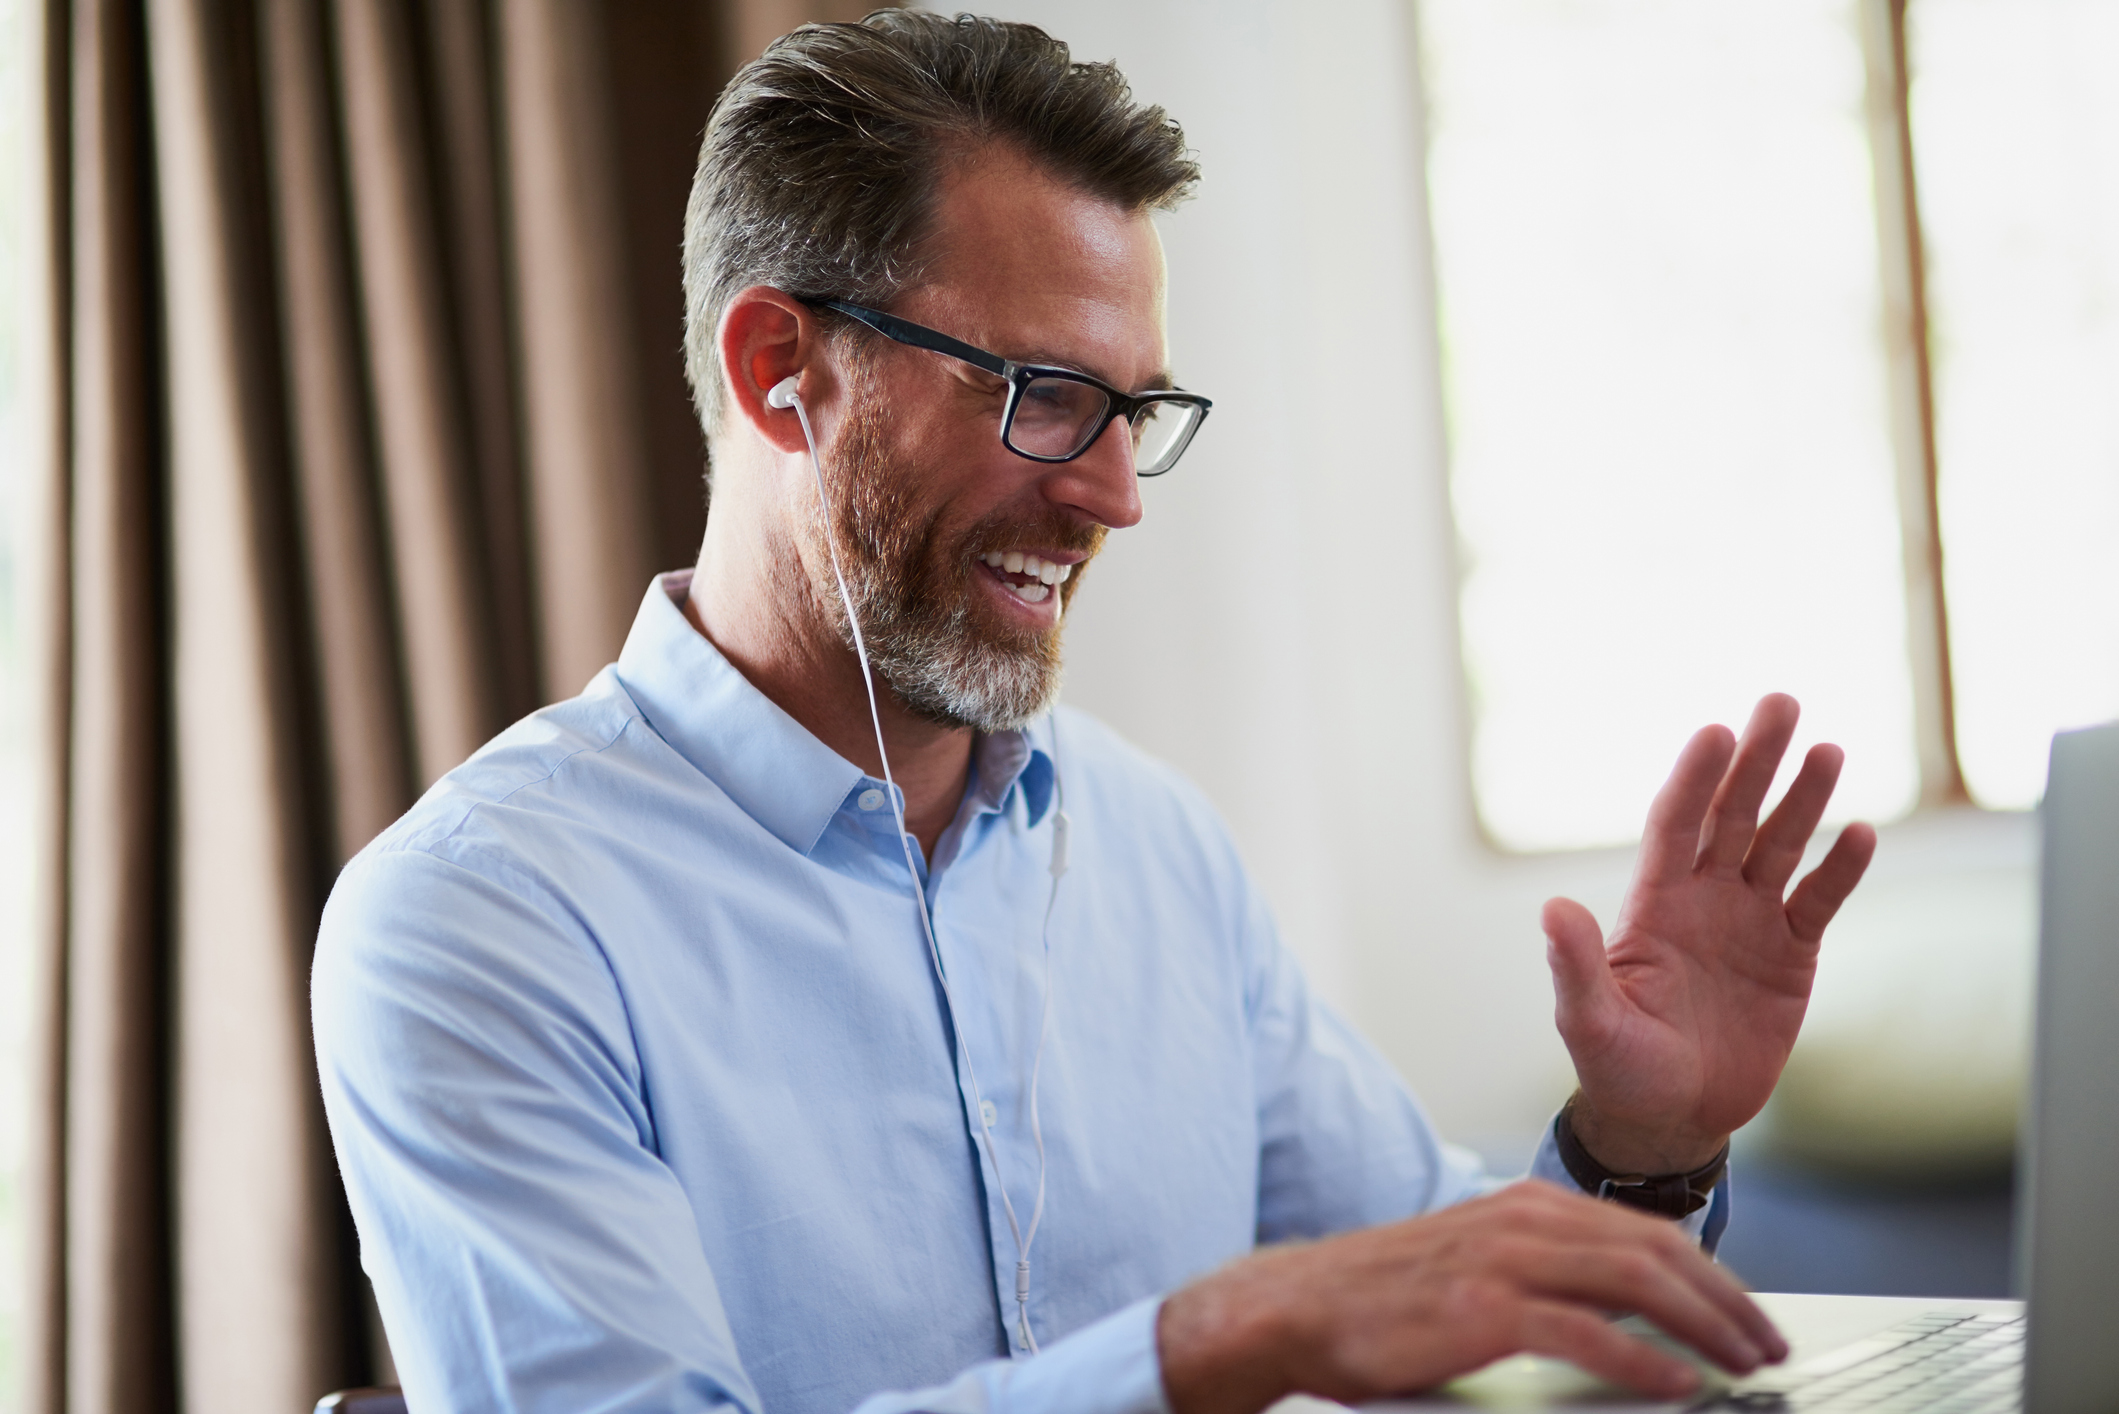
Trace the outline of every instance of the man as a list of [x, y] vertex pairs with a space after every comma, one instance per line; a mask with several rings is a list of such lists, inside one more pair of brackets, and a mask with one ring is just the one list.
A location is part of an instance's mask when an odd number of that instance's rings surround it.
[[690, 370], [715, 453], [712, 512], [697, 570], [658, 579], [619, 660], [580, 696], [520, 723], [451, 775], [346, 870], [327, 913], [316, 966], [316, 1034], [332, 1128], [401, 1375], [415, 1409], [1255, 1411], [1294, 1390], [1351, 1399], [1426, 1387], [1513, 1350], [1549, 1352], [1659, 1394], [1692, 1388], [1691, 1369], [1616, 1331], [1601, 1313], [1631, 1308], [1732, 1370], [1786, 1353], [1771, 1325], [1699, 1249], [1702, 1225], [1726, 1213], [1720, 1156], [1769, 1094], [1800, 1025], [1822, 929], [1865, 869], [1874, 834], [1854, 826], [1791, 895], [1787, 888], [1838, 774], [1837, 749], [1816, 747], [1771, 819], [1756, 818], [1796, 718], [1788, 698], [1763, 701], [1740, 742], [1711, 727], [1689, 742], [1652, 812], [1639, 872], [1608, 946], [1579, 904], [1546, 908], [1560, 1024], [1581, 1081], [1526, 1183], [1497, 1190], [1435, 1133], [1380, 1058], [1309, 994], [1214, 817], [1193, 789], [1080, 715], [1054, 710], [1061, 622], [1107, 532], [1141, 519], [1137, 473], [1164, 470], [1205, 411], [1164, 369], [1162, 256], [1151, 219], [1196, 180], [1175, 124], [1133, 104], [1120, 77], [1024, 26], [895, 10], [786, 38], [733, 82], [708, 129], [687, 228]]

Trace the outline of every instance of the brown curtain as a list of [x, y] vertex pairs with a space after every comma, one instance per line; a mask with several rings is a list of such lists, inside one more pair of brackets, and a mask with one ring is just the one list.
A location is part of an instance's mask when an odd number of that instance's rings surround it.
[[38, 1115], [29, 1182], [24, 1408], [34, 1414], [291, 1413], [374, 1372], [349, 1228], [321, 1120], [307, 1028], [306, 975], [317, 915], [336, 868], [436, 778], [518, 714], [575, 691], [616, 652], [650, 572], [692, 560], [703, 522], [702, 448], [682, 379], [678, 242], [696, 141], [723, 76], [773, 35], [807, 18], [852, 18], [866, 5], [776, 0], [45, 0], [49, 472], [40, 509], [49, 853], [39, 979]]

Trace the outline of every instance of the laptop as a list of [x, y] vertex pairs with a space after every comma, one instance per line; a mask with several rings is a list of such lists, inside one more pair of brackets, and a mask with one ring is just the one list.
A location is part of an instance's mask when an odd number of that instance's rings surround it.
[[[2042, 910], [2032, 1090], [2021, 1137], [2017, 1249], [2024, 1302], [1774, 1294], [1757, 1296], [1792, 1345], [1789, 1360], [1735, 1383], [1713, 1372], [1702, 1394], [1685, 1403], [1643, 1402], [1563, 1362], [1525, 1356], [1506, 1359], [1423, 1398], [1371, 1404], [1371, 1410], [1594, 1408], [1608, 1414], [1676, 1410], [1784, 1411], [1788, 1414], [2119, 1414], [2119, 723], [2056, 736], [2043, 812]], [[1642, 1326], [1643, 1337], [1671, 1344]]]

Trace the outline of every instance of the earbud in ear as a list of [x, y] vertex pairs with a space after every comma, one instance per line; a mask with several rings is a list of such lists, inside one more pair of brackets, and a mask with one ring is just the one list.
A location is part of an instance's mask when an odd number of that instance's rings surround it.
[[792, 408], [798, 400], [798, 391], [799, 375], [790, 375], [772, 387], [766, 397], [766, 402], [769, 407], [780, 410]]

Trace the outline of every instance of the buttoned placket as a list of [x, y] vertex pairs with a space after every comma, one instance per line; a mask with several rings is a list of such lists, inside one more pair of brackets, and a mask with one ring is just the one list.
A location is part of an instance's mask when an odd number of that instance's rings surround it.
[[[1020, 1333], [1015, 1296], [1017, 1249], [996, 1184], [1006, 1183], [1020, 1229], [1027, 1235], [1035, 1201], [1037, 1162], [1023, 1114], [1035, 1023], [1027, 1035], [1014, 1011], [1027, 960], [1019, 955], [1025, 943], [1006, 885], [1018, 872], [999, 857], [1021, 843], [1022, 819], [1020, 793], [1011, 787], [999, 802], [984, 802], [963, 821], [962, 833], [930, 889], [937, 942], [957, 993], [956, 1016], [978, 1074], [981, 1093], [976, 1101], [958, 1056], [960, 1095], [979, 1161], [996, 1298], [1008, 1352], [1019, 1359], [1030, 1352]], [[1033, 1260], [1030, 1317], [1035, 1330], [1038, 1310], [1038, 1270]], [[1001, 889], [985, 887], [999, 868]], [[1043, 985], [1033, 965], [1028, 972], [1032, 986]], [[990, 1157], [979, 1129], [992, 1141]]]
[[[997, 797], [974, 775], [959, 814], [940, 839], [931, 863], [916, 839], [899, 840], [886, 784], [863, 776], [846, 801], [860, 816], [876, 851], [901, 870], [908, 851], [919, 870], [940, 964], [955, 997], [955, 1024], [963, 1027], [981, 1091], [976, 1099], [948, 1016], [941, 1018], [979, 1176], [995, 1292], [1007, 1350], [1016, 1359], [1031, 1353], [1020, 1332], [1015, 1299], [1017, 1252], [996, 1184], [1007, 1183], [1018, 1223], [1027, 1235], [1036, 1197], [1037, 1159], [1026, 1121], [1015, 1112], [1024, 1100], [1035, 1030], [1019, 1037], [988, 991], [997, 987], [1012, 1003], [1025, 970], [1034, 989], [1050, 984], [1042, 974], [1044, 959], [1017, 955], [1023, 947], [1037, 947], [1043, 934], [1025, 940], [1024, 927], [1042, 923], [1046, 895], [1021, 906], [1034, 923], [1019, 920], [1012, 897], [962, 897], [962, 909], [949, 904], [999, 863], [988, 852], [1031, 850], [1028, 806], [1017, 780], [1032, 754], [1026, 747], [986, 764], [1007, 770]], [[1048, 873], [1016, 863], [1001, 870], [1006, 878], [1049, 887]], [[964, 908], [979, 913], [983, 906], [999, 910], [1000, 918], [954, 926]], [[1033, 1260], [1029, 1309], [1033, 1330], [1038, 1326], [1038, 1269]], [[920, 958], [926, 959], [927, 939], [916, 938]]]

